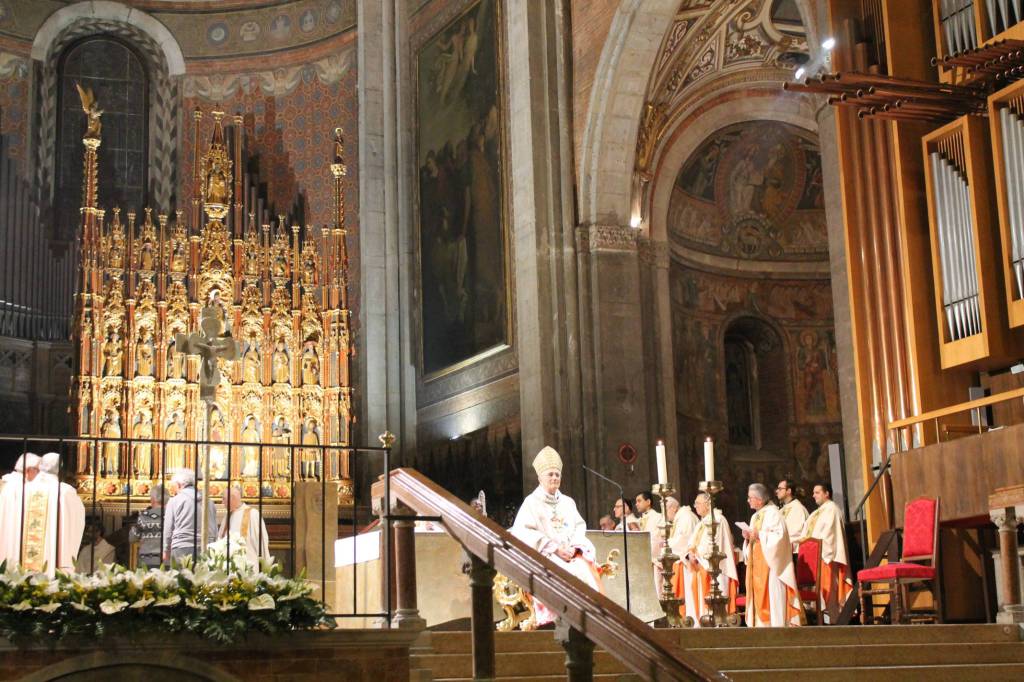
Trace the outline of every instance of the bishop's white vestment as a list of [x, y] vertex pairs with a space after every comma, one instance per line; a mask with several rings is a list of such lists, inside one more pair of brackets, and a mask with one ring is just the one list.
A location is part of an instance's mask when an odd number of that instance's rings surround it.
[[[80, 548], [85, 527], [85, 509], [82, 501], [73, 487], [60, 481], [54, 474], [41, 471], [27, 488], [33, 491], [28, 498], [31, 505], [37, 491], [45, 495], [47, 506], [44, 536], [42, 540], [42, 561], [46, 564], [48, 574], [53, 576], [55, 569], [67, 572], [75, 571], [75, 560]], [[35, 558], [35, 551], [30, 551], [26, 543], [26, 567], [30, 567], [28, 561], [29, 557]], [[26, 528], [33, 528], [34, 524], [26, 524]], [[30, 535], [26, 540], [33, 540]]]
[[259, 513], [258, 509], [243, 503], [234, 511], [230, 513], [230, 528], [223, 520], [220, 526], [218, 537], [223, 538], [229, 531], [233, 543], [237, 538], [245, 541], [247, 561], [252, 565], [258, 566], [261, 559], [266, 562], [270, 562], [269, 539], [266, 526]]
[[11, 568], [20, 562], [23, 488], [26, 483], [21, 472], [14, 471], [2, 476], [3, 487], [0, 491], [0, 562], [6, 562]]
[[801, 625], [805, 620], [797, 586], [792, 554], [792, 547], [781, 511], [773, 505], [767, 503], [754, 513], [749, 524], [751, 531], [756, 532], [756, 541], [745, 540], [743, 554], [747, 566], [746, 593], [746, 624], [751, 627], [777, 627]]
[[[597, 591], [602, 590], [595, 561], [596, 553], [594, 546], [586, 536], [586, 523], [578, 512], [575, 502], [569, 497], [556, 490], [555, 495], [549, 495], [539, 487], [526, 497], [519, 510], [510, 532], [520, 540]], [[534, 599], [537, 626], [554, 621], [557, 615], [538, 600]], [[564, 560], [555, 553], [559, 547], [565, 547], [576, 554], [569, 562]]]

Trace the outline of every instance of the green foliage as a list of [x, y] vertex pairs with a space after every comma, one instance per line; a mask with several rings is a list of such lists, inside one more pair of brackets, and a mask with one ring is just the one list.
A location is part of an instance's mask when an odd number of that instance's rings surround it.
[[42, 573], [8, 570], [5, 564], [0, 564], [0, 635], [17, 644], [40, 640], [54, 642], [66, 637], [100, 638], [109, 635], [135, 635], [158, 633], [189, 633], [226, 644], [242, 640], [250, 631], [268, 634], [337, 627], [333, 618], [328, 617], [323, 604], [311, 597], [312, 587], [301, 578], [284, 578], [278, 565], [244, 566], [225, 571], [223, 562], [201, 560], [198, 564], [177, 569], [140, 569], [134, 572], [112, 564], [92, 574], [57, 574], [53, 579]]

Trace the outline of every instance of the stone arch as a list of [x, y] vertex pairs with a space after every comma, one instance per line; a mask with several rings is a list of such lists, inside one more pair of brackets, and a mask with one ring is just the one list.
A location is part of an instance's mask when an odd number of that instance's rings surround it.
[[[106, 34], [118, 37], [137, 48], [147, 62], [151, 86], [149, 109], [149, 205], [159, 212], [170, 211], [173, 207], [177, 182], [177, 153], [181, 130], [179, 113], [181, 100], [181, 78], [185, 70], [184, 59], [177, 41], [163, 25], [145, 12], [108, 0], [80, 2], [61, 9], [49, 17], [36, 34], [32, 48], [35, 101], [35, 176], [42, 207], [49, 207], [55, 186], [55, 176], [58, 76], [58, 59], [65, 49], [79, 39], [98, 34]], [[56, 226], [51, 226], [51, 232], [58, 240], [67, 241], [73, 235], [53, 233]]]
[[623, 0], [615, 14], [597, 67], [582, 138], [579, 168], [579, 219], [582, 224], [628, 225], [631, 211], [632, 180], [637, 134], [644, 102], [644, 95], [657, 54], [679, 6], [679, 0]]
[[179, 651], [151, 651], [143, 655], [120, 652], [95, 652], [71, 657], [28, 674], [21, 679], [25, 682], [49, 682], [53, 680], [65, 680], [69, 682], [91, 682], [115, 678], [130, 682], [134, 680], [179, 680], [185, 682], [240, 682], [239, 678], [198, 660], [181, 655]]
[[733, 124], [757, 120], [777, 121], [790, 124], [817, 134], [818, 128], [811, 100], [800, 96], [780, 97], [778, 92], [769, 90], [769, 83], [766, 87], [744, 92], [742, 96], [730, 96], [722, 92], [711, 102], [695, 101], [688, 111], [679, 116], [674, 129], [670, 131], [656, 161], [656, 169], [646, 214], [649, 218], [650, 239], [655, 240], [667, 240], [667, 214], [676, 177], [683, 165], [704, 141], [717, 130]]

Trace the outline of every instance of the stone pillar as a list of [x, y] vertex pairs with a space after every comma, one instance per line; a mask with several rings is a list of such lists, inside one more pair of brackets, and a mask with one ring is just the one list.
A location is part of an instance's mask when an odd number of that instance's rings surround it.
[[558, 449], [564, 459], [563, 488], [577, 499], [585, 499], [584, 480], [580, 467], [584, 430], [581, 416], [580, 349], [577, 270], [573, 215], [573, 172], [571, 127], [569, 42], [565, 3], [512, 0], [505, 4], [507, 44], [515, 47], [508, 51], [510, 170], [514, 283], [516, 288], [516, 344], [519, 361], [520, 413], [522, 426], [524, 486], [529, 489], [536, 485], [529, 462], [544, 445]]
[[997, 623], [1024, 623], [1024, 607], [1020, 603], [1020, 581], [1017, 530], [1022, 520], [1016, 516], [1013, 506], [1002, 509], [990, 511], [990, 518], [998, 528], [1000, 551], [1000, 562], [1003, 602], [999, 607], [996, 617]]
[[496, 571], [489, 565], [475, 556], [471, 556], [470, 584], [472, 604], [471, 617], [473, 664], [473, 680], [494, 680], [496, 671], [495, 654], [495, 631], [493, 611], [493, 588]]
[[[633, 494], [639, 489], [648, 489], [654, 476], [653, 445], [648, 438], [650, 397], [647, 392], [645, 358], [645, 328], [641, 302], [641, 285], [637, 230], [628, 226], [608, 225], [590, 225], [577, 228], [580, 270], [581, 329], [583, 377], [587, 395], [594, 396], [584, 412], [584, 422], [588, 438], [585, 444], [585, 456], [588, 466], [607, 471], [621, 444], [629, 443], [637, 449], [640, 457], [630, 474], [608, 471]], [[613, 491], [605, 491], [605, 495], [589, 500], [588, 510], [592, 516], [614, 496]]]
[[[423, 629], [426, 621], [419, 615], [417, 602], [416, 558], [415, 545], [414, 520], [408, 518], [393, 521], [394, 534], [394, 554], [396, 585], [396, 612], [394, 621], [399, 628], [414, 628]], [[414, 511], [402, 505], [395, 505], [392, 509], [393, 514], [410, 517], [415, 515]]]
[[562, 646], [566, 653], [566, 669], [569, 682], [588, 682], [593, 679], [593, 653], [595, 645], [580, 632], [561, 619], [556, 622], [555, 638]]

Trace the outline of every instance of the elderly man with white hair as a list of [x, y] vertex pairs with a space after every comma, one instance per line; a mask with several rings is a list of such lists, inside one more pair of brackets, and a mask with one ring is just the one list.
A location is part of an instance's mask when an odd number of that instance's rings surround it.
[[245, 542], [247, 562], [251, 565], [258, 565], [261, 560], [268, 562], [272, 561], [268, 546], [269, 540], [266, 525], [258, 509], [246, 504], [242, 500], [241, 490], [236, 486], [232, 486], [225, 491], [225, 504], [227, 508], [227, 516], [221, 524], [218, 535], [219, 538], [229, 537], [229, 542]]
[[69, 572], [75, 570], [75, 559], [80, 547], [85, 527], [85, 507], [75, 488], [59, 480], [60, 464], [60, 453], [50, 452], [42, 456], [39, 466], [39, 474], [30, 485], [31, 490], [39, 492], [47, 497], [47, 511], [45, 517], [45, 529], [40, 525], [43, 535], [41, 546], [42, 556], [38, 558], [45, 564], [48, 573], [52, 576], [55, 570]]
[[[510, 532], [525, 544], [539, 552], [557, 566], [569, 572], [594, 589], [601, 592], [601, 584], [595, 561], [596, 550], [586, 535], [586, 523], [580, 515], [574, 501], [560, 492], [562, 461], [558, 453], [548, 445], [539, 452], [533, 463], [540, 485], [523, 501]], [[541, 626], [554, 621], [557, 615], [538, 601], [534, 599], [537, 625]]]
[[39, 456], [33, 453], [24, 453], [17, 461], [13, 471], [3, 476], [3, 488], [0, 492], [0, 563], [5, 561], [10, 565], [20, 565], [22, 561], [22, 531], [27, 505], [22, 502], [27, 499], [28, 485], [38, 476], [40, 460]]
[[769, 503], [770, 494], [766, 486], [756, 482], [748, 487], [748, 503], [753, 512], [749, 526], [741, 526], [744, 539], [743, 556], [747, 566], [746, 581], [746, 624], [751, 627], [772, 627], [797, 626], [806, 621], [796, 581], [792, 557], [792, 548], [784, 517], [778, 508]]
[[[195, 488], [195, 473], [190, 469], [179, 469], [172, 478], [172, 482], [178, 486], [178, 492], [170, 501], [166, 507], [164, 523], [164, 554], [163, 559], [165, 563], [180, 561], [187, 556], [196, 556], [204, 550], [199, 546], [202, 535], [200, 527], [202, 496]], [[207, 537], [209, 542], [215, 538], [216, 528], [215, 522], [216, 518], [214, 506], [212, 500], [206, 500], [207, 508]]]

